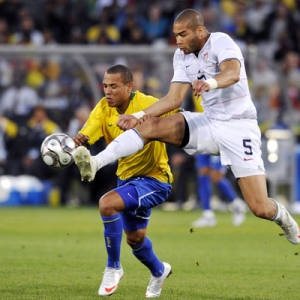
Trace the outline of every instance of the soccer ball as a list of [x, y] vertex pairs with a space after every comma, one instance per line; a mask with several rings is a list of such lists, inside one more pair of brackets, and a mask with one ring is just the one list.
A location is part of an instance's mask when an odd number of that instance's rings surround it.
[[49, 166], [55, 169], [63, 169], [69, 166], [74, 162], [74, 158], [73, 153], [76, 147], [75, 143], [72, 138], [67, 135], [63, 133], [57, 133], [49, 136], [45, 138], [41, 146], [40, 150], [43, 161]]

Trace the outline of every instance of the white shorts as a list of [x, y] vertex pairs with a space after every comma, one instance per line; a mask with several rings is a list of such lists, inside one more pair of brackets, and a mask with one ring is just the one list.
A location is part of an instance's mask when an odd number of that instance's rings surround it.
[[264, 164], [261, 157], [261, 133], [256, 120], [250, 119], [233, 119], [226, 121], [217, 120], [209, 118], [203, 113], [198, 113], [186, 111], [182, 112], [189, 126], [190, 136], [189, 142], [183, 149], [189, 154], [197, 153], [215, 155], [220, 155], [222, 165], [224, 165], [230, 168], [236, 178], [245, 177], [255, 175], [265, 174]]

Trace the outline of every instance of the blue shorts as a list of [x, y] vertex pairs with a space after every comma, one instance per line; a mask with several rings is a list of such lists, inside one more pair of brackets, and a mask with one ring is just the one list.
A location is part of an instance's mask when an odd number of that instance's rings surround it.
[[171, 191], [171, 184], [161, 182], [151, 177], [145, 176], [140, 177], [136, 177], [125, 180], [118, 179], [118, 187], [114, 189], [122, 198], [125, 204], [125, 209], [122, 213], [123, 226], [124, 230], [131, 231], [135, 231], [142, 228], [146, 228], [151, 214], [151, 209], [156, 206], [162, 203], [166, 200], [169, 195]]
[[226, 171], [227, 168], [221, 164], [220, 156], [209, 155], [203, 154], [198, 154], [195, 156], [196, 168], [198, 169], [205, 168], [203, 167], [208, 167], [214, 170], [222, 172], [222, 173]]

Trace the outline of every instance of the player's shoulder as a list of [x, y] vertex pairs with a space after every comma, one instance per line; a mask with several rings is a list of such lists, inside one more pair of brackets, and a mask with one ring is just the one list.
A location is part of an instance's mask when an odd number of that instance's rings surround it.
[[222, 39], [223, 40], [232, 40], [232, 39], [228, 34], [221, 32], [213, 32], [215, 33], [211, 33], [210, 38], [210, 40], [209, 38], [211, 44], [215, 44], [218, 41]]
[[146, 94], [137, 90], [134, 93], [134, 95], [133, 100], [141, 103], [146, 102], [144, 101], [152, 103], [158, 101], [158, 98], [154, 97], [154, 96]]

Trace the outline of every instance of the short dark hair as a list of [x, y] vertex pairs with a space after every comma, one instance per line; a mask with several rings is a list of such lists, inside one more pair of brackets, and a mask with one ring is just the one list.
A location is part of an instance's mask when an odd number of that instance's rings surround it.
[[186, 27], [191, 28], [189, 29], [195, 30], [200, 26], [204, 26], [204, 19], [202, 15], [197, 10], [191, 9], [185, 9], [176, 17], [174, 23], [179, 23], [186, 22]]
[[108, 69], [106, 73], [109, 74], [119, 74], [121, 75], [123, 84], [127, 84], [128, 83], [133, 82], [133, 76], [131, 70], [127, 67], [123, 65], [114, 65]]

